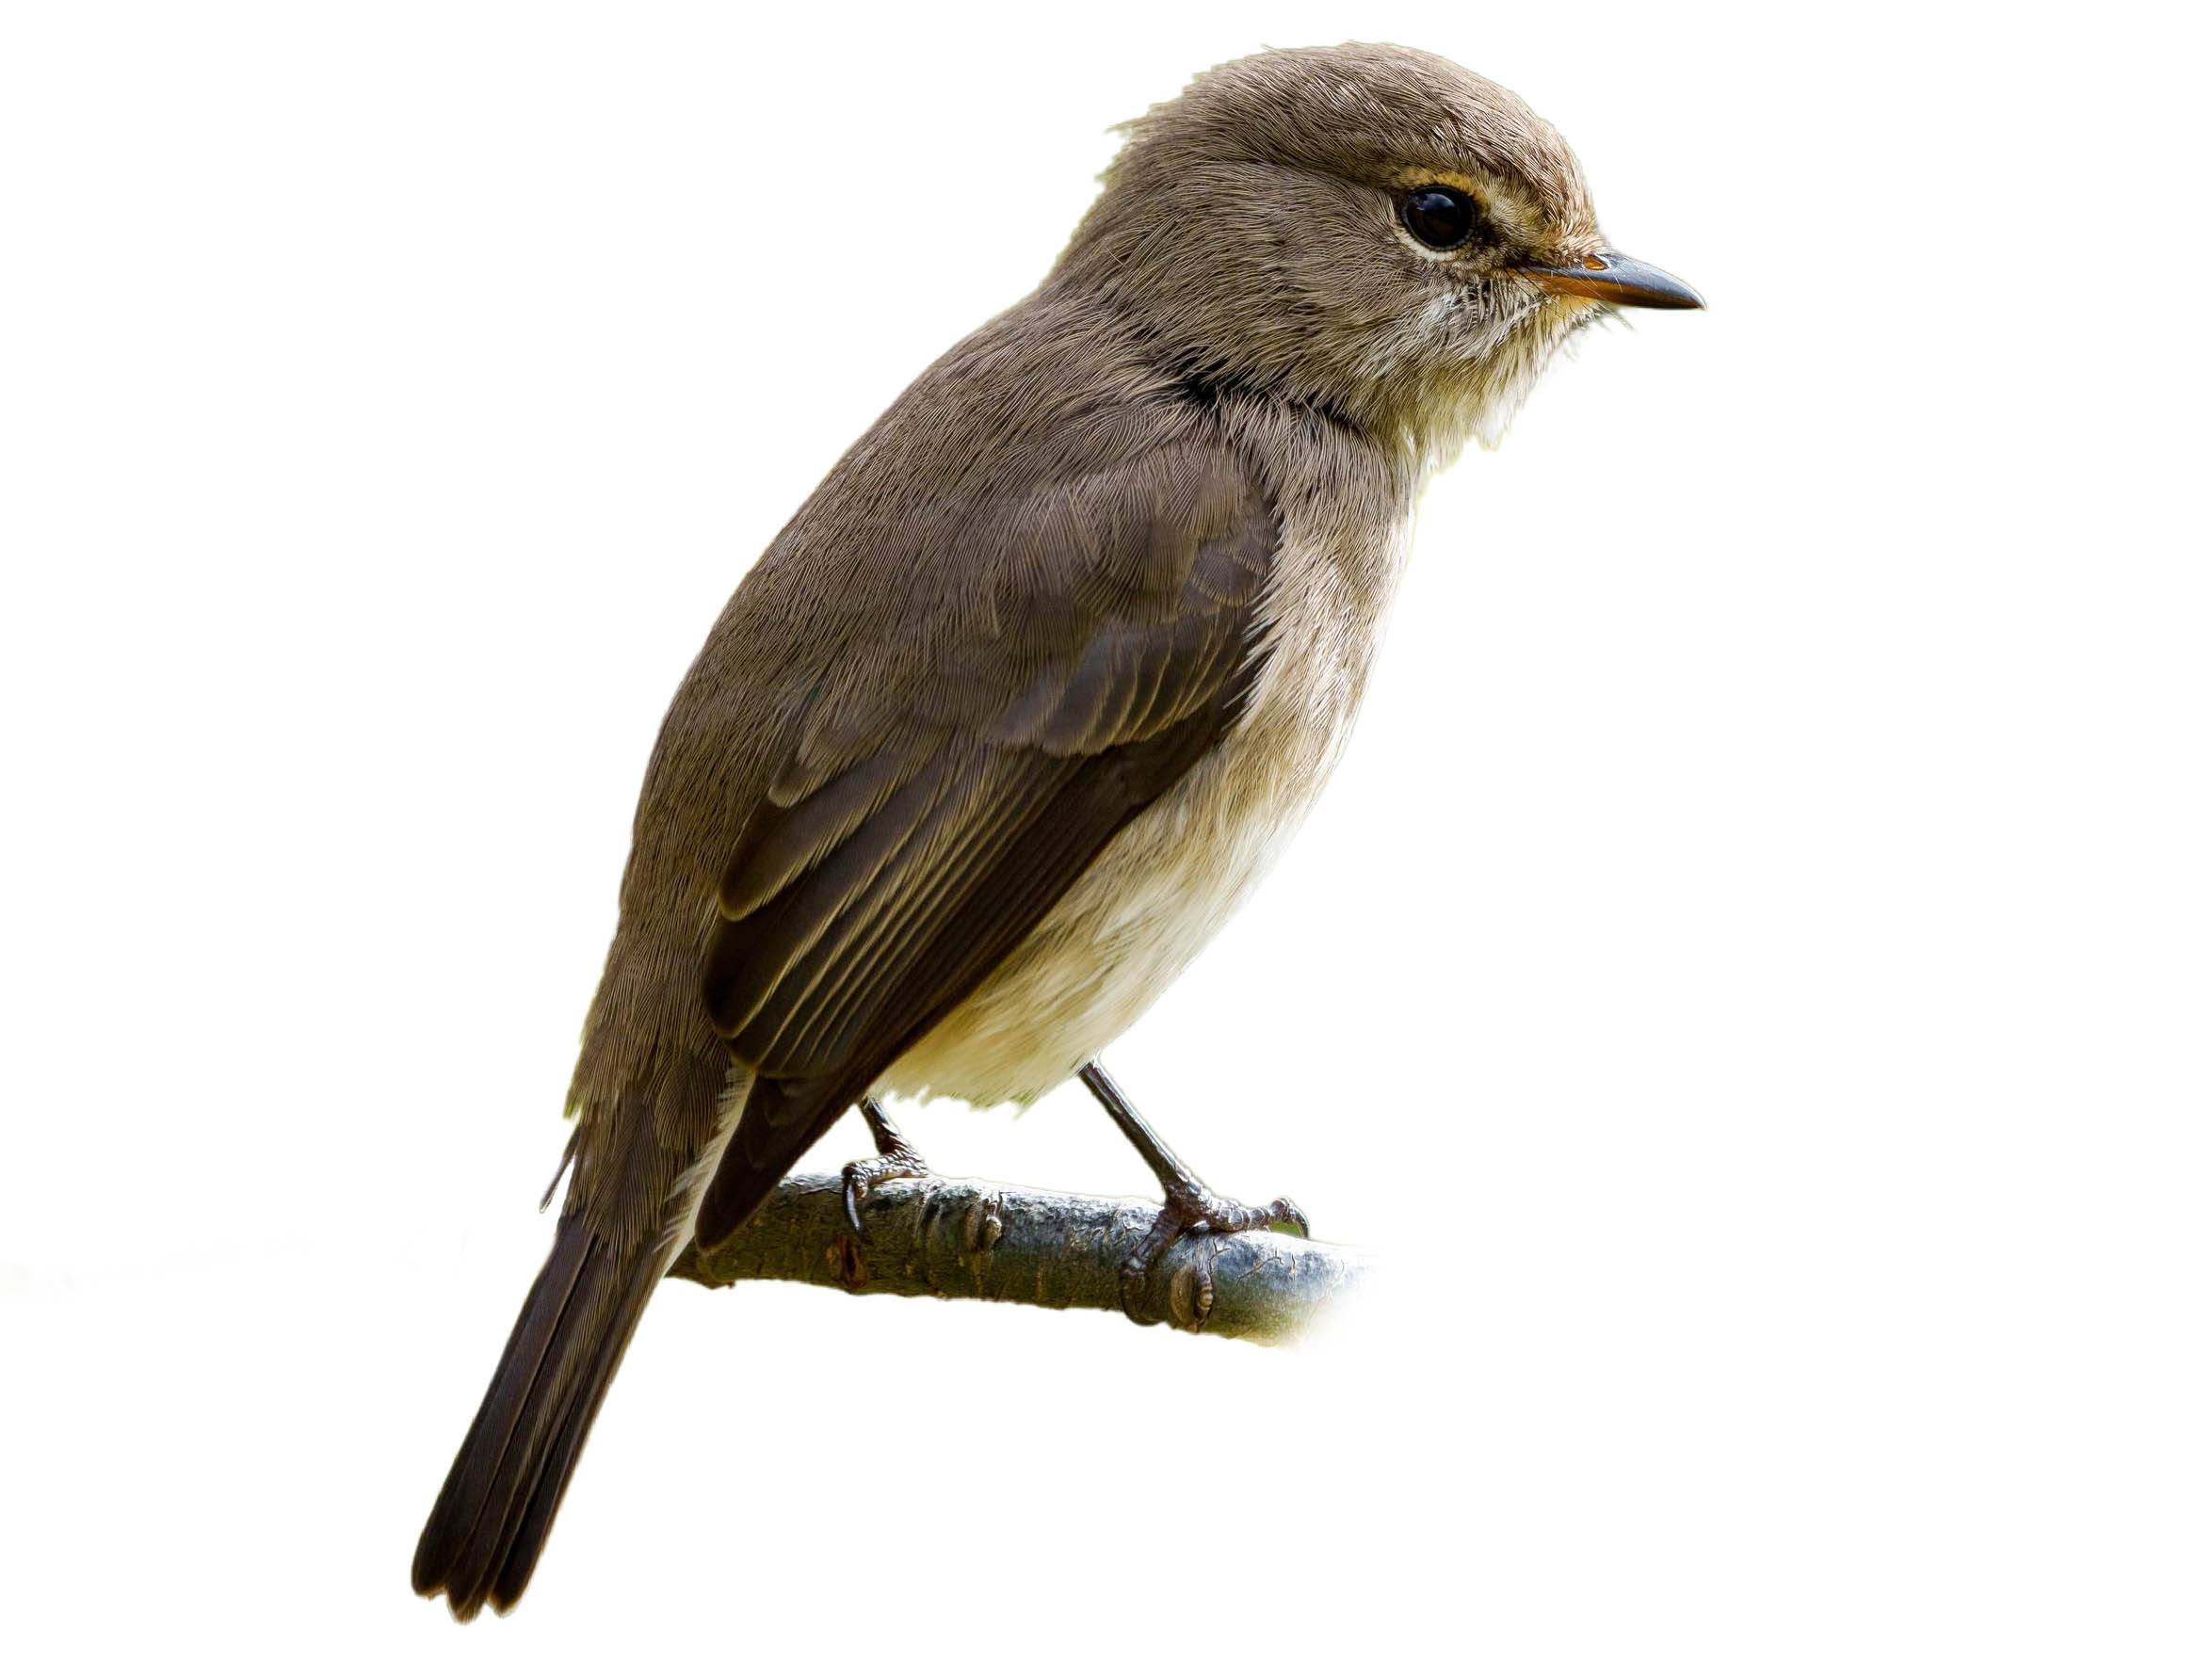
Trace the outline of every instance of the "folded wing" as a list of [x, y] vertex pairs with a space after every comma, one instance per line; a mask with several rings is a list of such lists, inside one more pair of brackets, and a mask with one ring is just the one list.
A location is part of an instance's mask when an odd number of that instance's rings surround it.
[[711, 1016], [755, 1082], [701, 1208], [698, 1237], [712, 1245], [747, 1217], [808, 1147], [901, 1054], [962, 1000], [1039, 922], [1119, 830], [1200, 761], [1235, 719], [1266, 652], [1261, 608], [1279, 538], [1274, 510], [1238, 459], [1221, 447], [1187, 443], [977, 512], [941, 532], [963, 543], [924, 551], [974, 581], [904, 627], [912, 652], [841, 680], [839, 690], [811, 710], [767, 793], [746, 823], [723, 880], [704, 985]]

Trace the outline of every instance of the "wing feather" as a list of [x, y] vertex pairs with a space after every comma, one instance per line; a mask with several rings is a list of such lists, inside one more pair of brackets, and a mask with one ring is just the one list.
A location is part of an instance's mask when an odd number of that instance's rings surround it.
[[1258, 615], [1280, 532], [1273, 507], [1238, 460], [1222, 447], [1188, 443], [970, 518], [976, 599], [914, 625], [931, 648], [919, 665], [886, 664], [879, 683], [863, 676], [815, 709], [770, 796], [755, 805], [724, 878], [704, 982], [708, 1008], [735, 1055], [756, 1075], [752, 1094], [699, 1214], [699, 1237], [711, 1245], [745, 1217], [818, 1135], [895, 1059], [972, 991], [1072, 885], [1114, 835], [1210, 749], [1234, 721], [1266, 650]]

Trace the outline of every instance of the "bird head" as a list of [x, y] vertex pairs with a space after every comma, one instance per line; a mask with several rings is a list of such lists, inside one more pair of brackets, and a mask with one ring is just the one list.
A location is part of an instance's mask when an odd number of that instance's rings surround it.
[[1576, 330], [1621, 307], [1697, 308], [1703, 301], [1683, 282], [1612, 250], [1601, 233], [1580, 165], [1557, 132], [1510, 91], [1433, 55], [1391, 45], [1353, 45], [1266, 53], [1219, 66], [1137, 121], [1054, 276], [1112, 306], [1179, 371], [1313, 403], [1432, 462], [1447, 459], [1470, 437], [1494, 443], [1545, 363]]

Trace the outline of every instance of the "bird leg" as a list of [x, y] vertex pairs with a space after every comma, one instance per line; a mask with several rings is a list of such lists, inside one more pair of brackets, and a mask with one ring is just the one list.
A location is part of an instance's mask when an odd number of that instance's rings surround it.
[[902, 1136], [877, 1102], [871, 1098], [861, 1101], [859, 1108], [869, 1128], [878, 1153], [876, 1157], [849, 1162], [842, 1169], [845, 1214], [855, 1236], [864, 1232], [859, 1208], [878, 1186], [891, 1180], [928, 1178], [931, 1172], [920, 1153]]
[[[1164, 1196], [1162, 1208], [1144, 1238], [1121, 1266], [1124, 1312], [1139, 1323], [1148, 1323], [1139, 1313], [1149, 1274], [1177, 1240], [1190, 1233], [1225, 1233], [1274, 1227], [1310, 1237], [1306, 1217], [1295, 1202], [1280, 1197], [1265, 1207], [1249, 1206], [1221, 1197], [1207, 1187], [1150, 1126], [1113, 1080], [1094, 1060], [1082, 1068], [1078, 1076], [1161, 1182]], [[1210, 1268], [1201, 1260], [1199, 1303], [1202, 1308], [1211, 1303]]]

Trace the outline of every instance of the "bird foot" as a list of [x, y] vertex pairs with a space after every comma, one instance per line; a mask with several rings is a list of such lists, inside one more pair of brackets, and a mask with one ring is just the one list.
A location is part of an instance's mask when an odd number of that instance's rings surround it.
[[860, 1209], [879, 1186], [893, 1180], [928, 1178], [932, 1173], [921, 1154], [902, 1136], [876, 1102], [864, 1101], [861, 1107], [876, 1144], [878, 1156], [848, 1162], [842, 1170], [844, 1207], [849, 1227], [856, 1236], [865, 1234]]
[[[1123, 1312], [1137, 1324], [1156, 1323], [1145, 1311], [1151, 1277], [1168, 1252], [1181, 1238], [1193, 1234], [1220, 1234], [1271, 1229], [1311, 1237], [1309, 1224], [1300, 1205], [1283, 1197], [1265, 1206], [1250, 1206], [1219, 1196], [1200, 1184], [1171, 1186], [1159, 1213], [1141, 1242], [1121, 1266]], [[1187, 1297], [1179, 1293], [1174, 1298], [1180, 1314], [1187, 1298], [1190, 1325], [1202, 1326], [1212, 1306], [1213, 1287], [1210, 1264], [1202, 1251], [1193, 1264], [1195, 1278]]]

